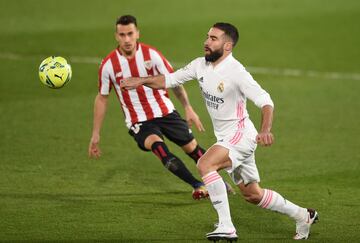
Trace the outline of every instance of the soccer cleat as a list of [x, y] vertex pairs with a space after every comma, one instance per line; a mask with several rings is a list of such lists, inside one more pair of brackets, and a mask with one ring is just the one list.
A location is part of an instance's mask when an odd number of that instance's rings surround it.
[[210, 197], [209, 196], [207, 189], [206, 190], [205, 186], [201, 186], [199, 187], [194, 189], [192, 193], [192, 196], [194, 200], [198, 200], [206, 198]]
[[237, 241], [238, 237], [236, 233], [236, 229], [233, 227], [227, 227], [222, 224], [218, 224], [220, 225], [212, 232], [206, 234], [206, 236], [208, 240], [216, 242], [216, 241], [225, 240], [229, 242]]
[[315, 224], [318, 220], [319, 219], [318, 214], [314, 209], [307, 209], [307, 214], [306, 218], [302, 221], [296, 222], [296, 233], [293, 239], [298, 240], [306, 240], [309, 236], [310, 232], [310, 228], [312, 224]]

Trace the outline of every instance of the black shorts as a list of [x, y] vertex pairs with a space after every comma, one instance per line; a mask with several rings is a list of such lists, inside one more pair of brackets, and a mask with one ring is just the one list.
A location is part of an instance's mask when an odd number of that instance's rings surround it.
[[136, 123], [131, 126], [129, 133], [135, 140], [138, 144], [139, 148], [145, 151], [151, 151], [146, 149], [144, 145], [145, 139], [150, 135], [154, 134], [160, 136], [164, 141], [164, 136], [179, 146], [183, 146], [191, 142], [194, 138], [191, 131], [188, 126], [186, 120], [182, 119], [177, 111], [175, 111], [163, 117], [157, 118], [147, 121]]

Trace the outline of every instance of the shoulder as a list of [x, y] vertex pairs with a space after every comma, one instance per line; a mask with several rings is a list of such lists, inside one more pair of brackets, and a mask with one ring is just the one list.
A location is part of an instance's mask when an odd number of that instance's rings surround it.
[[156, 54], [160, 56], [161, 57], [163, 57], [163, 54], [156, 48], [150, 45], [143, 43], [139, 43], [140, 46], [143, 52], [146, 51], [146, 52], [150, 52], [152, 54]]
[[202, 68], [202, 66], [205, 66], [206, 64], [205, 58], [199, 57], [194, 59], [186, 65], [179, 69], [179, 70], [186, 71], [190, 71], [188, 72], [192, 71], [193, 72]]
[[238, 60], [234, 58], [232, 58], [229, 63], [228, 68], [229, 72], [235, 75], [241, 75], [239, 76], [247, 75], [248, 73], [244, 66]]
[[189, 63], [189, 65], [190, 65], [196, 68], [203, 68], [207, 66], [208, 65], [204, 57], [200, 57], [196, 58]]
[[103, 60], [102, 58], [101, 65], [102, 66], [110, 60], [116, 56], [116, 49], [112, 50]]
[[244, 66], [240, 63], [240, 61], [233, 57], [232, 56], [229, 63], [231, 67], [232, 68], [236, 68], [237, 71], [246, 71]]
[[111, 58], [112, 60], [115, 56], [116, 58], [116, 49], [115, 49], [112, 51], [101, 61], [99, 69], [99, 72], [105, 72], [113, 65], [109, 65], [111, 64]]

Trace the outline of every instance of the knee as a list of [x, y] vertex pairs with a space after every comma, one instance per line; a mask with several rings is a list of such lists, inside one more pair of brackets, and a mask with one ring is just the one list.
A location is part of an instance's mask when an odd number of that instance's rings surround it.
[[207, 174], [209, 170], [209, 168], [206, 162], [203, 158], [202, 156], [198, 161], [196, 167], [197, 165], [197, 168], [201, 176], [203, 176]]
[[188, 154], [192, 152], [196, 149], [197, 145], [198, 145], [196, 140], [194, 139], [192, 140], [188, 143], [186, 145], [182, 146], [183, 151], [187, 153]]

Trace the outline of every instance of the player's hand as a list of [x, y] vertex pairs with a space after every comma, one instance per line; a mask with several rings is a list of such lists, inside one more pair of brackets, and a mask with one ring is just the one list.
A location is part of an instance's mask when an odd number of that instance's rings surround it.
[[93, 135], [90, 141], [90, 142], [88, 150], [88, 154], [90, 158], [96, 158], [96, 159], [100, 157], [101, 155], [101, 151], [98, 145], [100, 140], [100, 136], [98, 135]]
[[189, 127], [191, 128], [194, 123], [198, 131], [203, 132], [205, 131], [205, 129], [199, 117], [194, 111], [191, 106], [187, 106], [186, 108], [185, 106], [185, 117]]
[[128, 90], [135, 89], [139, 86], [142, 85], [142, 82], [140, 78], [136, 77], [131, 77], [124, 79], [120, 80], [120, 86], [121, 90]]
[[274, 137], [272, 133], [270, 132], [261, 132], [256, 136], [256, 140], [257, 144], [261, 145], [262, 146], [270, 146], [272, 145], [274, 141]]

